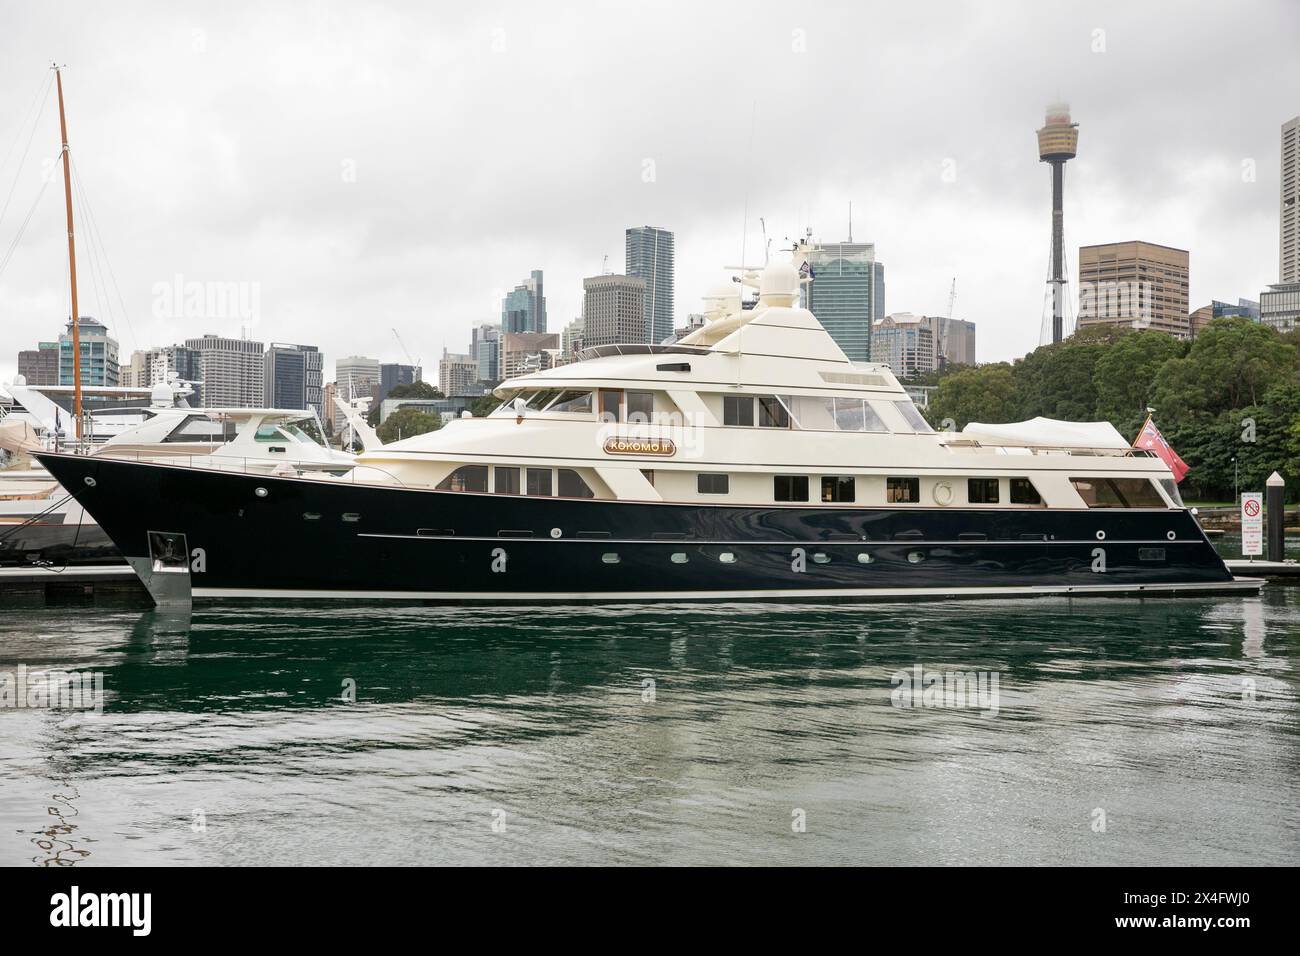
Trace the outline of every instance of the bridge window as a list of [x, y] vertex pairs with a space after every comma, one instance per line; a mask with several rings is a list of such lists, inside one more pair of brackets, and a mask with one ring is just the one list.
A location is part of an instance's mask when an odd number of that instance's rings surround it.
[[561, 393], [554, 402], [546, 409], [550, 412], [591, 413], [593, 396], [591, 391], [568, 390]]
[[893, 403], [906, 422], [915, 432], [924, 433], [932, 433], [933, 429], [911, 401], [897, 401]]
[[1090, 477], [1082, 478], [1073, 477], [1069, 480], [1089, 508], [1166, 508], [1164, 500], [1149, 479], [1121, 477], [1101, 478]]
[[724, 425], [748, 427], [754, 425], [754, 405], [753, 398], [748, 396], [727, 395], [723, 397]]
[[465, 465], [456, 469], [437, 486], [437, 490], [444, 490], [462, 492], [488, 492], [488, 467], [484, 465]]
[[759, 427], [788, 428], [790, 424], [790, 414], [777, 396], [762, 396], [758, 398], [759, 414]]
[[654, 404], [654, 393], [645, 391], [627, 391], [626, 396], [626, 420], [630, 423], [647, 423], [653, 420]]
[[570, 469], [558, 469], [558, 493], [560, 497], [581, 498], [595, 498], [594, 492], [577, 472]]
[[494, 491], [499, 494], [520, 494], [520, 469], [516, 467], [494, 466]]
[[552, 496], [552, 471], [548, 468], [527, 468], [526, 473], [526, 493], [531, 496]]
[[1010, 502], [1014, 504], [1020, 504], [1037, 505], [1042, 503], [1041, 497], [1030, 479], [1022, 477], [1010, 478]]

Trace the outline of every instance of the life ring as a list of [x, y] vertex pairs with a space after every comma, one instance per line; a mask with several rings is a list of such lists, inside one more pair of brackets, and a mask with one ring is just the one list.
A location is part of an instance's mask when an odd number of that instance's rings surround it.
[[953, 501], [953, 490], [951, 484], [947, 481], [940, 481], [935, 484], [932, 493], [935, 503], [941, 506], [947, 506]]

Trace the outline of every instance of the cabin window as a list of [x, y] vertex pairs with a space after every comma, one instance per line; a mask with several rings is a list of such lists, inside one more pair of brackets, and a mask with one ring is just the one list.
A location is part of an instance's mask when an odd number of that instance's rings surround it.
[[488, 467], [484, 465], [466, 465], [458, 468], [440, 482], [436, 489], [461, 492], [488, 492]]
[[812, 555], [813, 563], [822, 564], [827, 564], [831, 562], [831, 556], [823, 552], [817, 552]]
[[163, 443], [188, 442], [216, 442], [225, 443], [233, 440], [236, 436], [236, 427], [234, 422], [230, 420], [216, 421], [204, 415], [189, 415], [163, 439]]
[[1166, 549], [1157, 547], [1138, 548], [1138, 556], [1140, 561], [1162, 562], [1166, 560]]
[[749, 396], [742, 396], [728, 395], [723, 397], [724, 425], [748, 427], [754, 425], [754, 417], [753, 398]]
[[649, 484], [653, 487], [655, 483], [655, 473], [653, 469], [641, 469], [640, 472]]
[[736, 557], [733, 552], [724, 552], [719, 555], [719, 562], [728, 564], [735, 563]]
[[821, 482], [821, 502], [828, 502], [846, 503], [855, 501], [855, 479], [850, 476], [823, 476]]
[[887, 477], [887, 493], [886, 500], [890, 503], [916, 503], [920, 502], [919, 478], [913, 477]]
[[1069, 480], [1089, 508], [1162, 508], [1166, 506], [1156, 489], [1148, 479], [1120, 477], [1116, 478], [1081, 478], [1073, 477]]
[[526, 493], [531, 496], [552, 496], [552, 470], [547, 468], [526, 468]]
[[1042, 503], [1041, 497], [1030, 479], [1022, 477], [1010, 478], [1010, 502], [1014, 504], [1020, 504], [1037, 505]]
[[777, 396], [763, 396], [758, 398], [759, 414], [759, 427], [788, 428], [790, 423], [790, 414]]
[[968, 502], [974, 504], [999, 503], [999, 480], [995, 478], [970, 478], [968, 482]]
[[593, 396], [591, 391], [568, 390], [561, 393], [553, 404], [548, 407], [547, 411], [554, 412], [581, 413], [591, 413]]
[[643, 391], [627, 391], [626, 396], [626, 409], [627, 423], [647, 423], [653, 420], [654, 402], [654, 393]]
[[702, 473], [697, 476], [697, 489], [699, 494], [724, 495], [729, 493], [729, 474], [720, 474]]
[[775, 475], [774, 480], [774, 499], [778, 502], [808, 502], [808, 477], [801, 475]]
[[594, 493], [583, 479], [577, 472], [570, 469], [558, 469], [558, 493], [560, 497], [581, 498], [595, 498]]
[[494, 470], [494, 492], [501, 494], [520, 494], [520, 469], [516, 467], [496, 466]]
[[616, 553], [604, 553], [602, 556], [602, 562], [608, 564], [616, 564], [620, 563], [620, 556]]
[[689, 559], [687, 554], [683, 552], [673, 552], [670, 557], [671, 562], [677, 564], [683, 564], [688, 563]]
[[932, 433], [933, 429], [911, 401], [897, 401], [893, 403], [906, 422], [916, 433]]
[[554, 401], [560, 394], [559, 390], [553, 389], [548, 389], [533, 393], [526, 403], [526, 408], [534, 410], [541, 410]]
[[600, 390], [599, 395], [599, 411], [602, 422], [616, 423], [620, 420], [623, 392], [619, 390]]

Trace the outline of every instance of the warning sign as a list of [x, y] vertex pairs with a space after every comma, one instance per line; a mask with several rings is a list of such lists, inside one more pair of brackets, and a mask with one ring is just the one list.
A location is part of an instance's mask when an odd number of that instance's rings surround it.
[[1241, 500], [1242, 556], [1255, 556], [1263, 554], [1263, 497], [1261, 493], [1242, 493]]

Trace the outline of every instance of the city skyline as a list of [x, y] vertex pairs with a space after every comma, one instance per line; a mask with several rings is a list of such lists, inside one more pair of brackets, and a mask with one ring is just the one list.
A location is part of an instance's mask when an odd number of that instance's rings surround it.
[[[650, 21], [596, 26], [511, 6], [491, 15], [466, 12], [441, 24], [414, 6], [393, 5], [367, 15], [340, 6], [293, 25], [282, 13], [246, 10], [211, 25], [161, 6], [130, 29], [90, 10], [94, 41], [62, 38], [56, 15], [25, 7], [8, 15], [1, 60], [0, 147], [16, 137], [48, 63], [29, 51], [55, 49], [64, 63], [72, 152], [120, 294], [97, 295], [89, 263], [81, 280], [81, 311], [108, 323], [126, 354], [207, 334], [316, 344], [328, 355], [402, 356], [388, 329], [396, 326], [417, 356], [465, 346], [472, 327], [499, 317], [501, 298], [534, 268], [546, 272], [548, 309], [558, 330], [581, 312], [582, 279], [619, 260], [625, 228], [659, 222], [676, 233], [676, 326], [739, 258], [761, 262], [764, 223], [774, 251], [810, 227], [820, 242], [846, 239], [848, 203], [854, 203], [854, 238], [873, 243], [890, 270], [889, 308], [944, 315], [952, 276], [961, 290], [955, 315], [981, 326], [981, 362], [1018, 357], [1037, 346], [1050, 215], [1047, 172], [1033, 157], [1033, 131], [1047, 102], [1064, 98], [1087, 130], [1088, 150], [1071, 163], [1066, 200], [1066, 250], [1138, 236], [1192, 252], [1190, 307], [1251, 297], [1278, 280], [1279, 129], [1300, 111], [1300, 97], [1268, 79], [1300, 26], [1296, 11], [1268, 8], [1253, 16], [1192, 4], [1177, 18], [1103, 2], [1083, 11], [1026, 4], [999, 18], [966, 6], [938, 19], [896, 10], [847, 12], [847, 29], [827, 30], [816, 13], [759, 7], [737, 27], [731, 10], [692, 11], [691, 32]], [[27, 329], [64, 321], [68, 311], [62, 220], [49, 191], [0, 285], [0, 379], [15, 375], [17, 352], [38, 345]], [[642, 54], [622, 48], [618, 31], [655, 34], [642, 48], [670, 49], [681, 72], [662, 88], [639, 80], [636, 115], [606, 115], [612, 93], [584, 89], [584, 75], [634, 68]], [[814, 90], [847, 82], [850, 62], [864, 83], [888, 86], [891, 103], [863, 107], [868, 129], [829, 127]], [[39, 165], [58, 147], [48, 107], [0, 234], [6, 244], [40, 188]], [[221, 317], [188, 317], [167, 290], [188, 283], [241, 285], [244, 295]], [[1189, 52], [1205, 46], [1256, 50], [1227, 73], [1204, 70]], [[529, 90], [532, 68], [567, 51], [593, 52], [598, 62], [573, 61]], [[502, 148], [545, 122], [547, 150], [521, 157]], [[866, 25], [887, 44], [865, 62], [844, 52]], [[737, 79], [711, 86], [705, 103], [688, 92], [722, 72], [730, 64]], [[161, 87], [134, 69], [143, 54], [171, 79]], [[293, 66], [323, 61], [335, 64], [302, 85]], [[467, 90], [429, 103], [430, 79]], [[927, 51], [941, 55], [922, 78], [908, 65]], [[597, 138], [573, 136], [599, 114], [605, 125]], [[540, 118], [524, 107], [536, 95], [555, 99]], [[1170, 67], [1154, 79], [1145, 67], [1158, 54]], [[465, 150], [440, 146], [451, 129]], [[291, 113], [292, 136], [277, 135]], [[6, 186], [16, 162], [0, 167]]]

